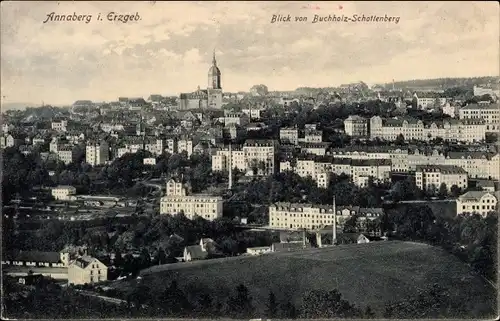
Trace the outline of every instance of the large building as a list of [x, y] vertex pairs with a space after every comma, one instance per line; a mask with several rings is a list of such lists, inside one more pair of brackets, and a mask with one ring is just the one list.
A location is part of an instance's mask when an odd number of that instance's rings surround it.
[[500, 130], [500, 104], [470, 104], [466, 106], [459, 109], [459, 118], [464, 120], [469, 119], [475, 120], [481, 119], [485, 121], [486, 127], [486, 132], [491, 132], [498, 133]]
[[368, 123], [366, 119], [357, 115], [350, 115], [344, 122], [344, 129], [346, 134], [353, 137], [366, 137], [368, 134]]
[[55, 200], [61, 200], [65, 201], [72, 200], [75, 198], [76, 192], [76, 188], [72, 186], [60, 185], [59, 186], [52, 188], [51, 193]]
[[443, 121], [426, 124], [421, 120], [408, 117], [383, 118], [375, 116], [370, 119], [370, 139], [377, 138], [392, 141], [396, 140], [399, 135], [402, 135], [405, 140], [412, 140], [429, 141], [438, 137], [448, 141], [478, 142], [485, 139], [486, 131], [486, 122], [482, 119], [464, 119], [460, 120], [448, 119]]
[[206, 90], [203, 90], [199, 88], [194, 92], [190, 93], [180, 93], [180, 109], [188, 109], [209, 108], [220, 109], [222, 106], [222, 102], [223, 94], [221, 84], [221, 73], [217, 65], [215, 54], [215, 51], [213, 55], [212, 65], [209, 70], [208, 75], [208, 86]]
[[427, 165], [425, 166], [417, 166], [416, 175], [416, 186], [423, 190], [432, 191], [437, 192], [443, 183], [446, 185], [447, 191], [450, 191], [451, 187], [454, 185], [461, 189], [467, 189], [468, 183], [467, 172], [460, 167], [449, 165]]
[[284, 161], [280, 163], [280, 172], [291, 171], [302, 177], [310, 177], [317, 182], [317, 187], [327, 188], [329, 184], [330, 174], [343, 175], [341, 174], [349, 175], [354, 183], [361, 187], [366, 187], [371, 177], [376, 182], [382, 182], [386, 181], [390, 178], [391, 166], [391, 159], [380, 159], [336, 158], [330, 156], [302, 155], [298, 157], [293, 167], [290, 161]]
[[72, 261], [68, 268], [68, 284], [78, 285], [81, 284], [89, 284], [107, 281], [107, 277], [108, 267], [97, 259], [89, 256], [82, 256]]
[[299, 228], [314, 229], [321, 228], [325, 226], [333, 224], [334, 214], [334, 206], [330, 205], [292, 204], [294, 203], [278, 203], [270, 206], [269, 209], [269, 223], [270, 227], [283, 228]]
[[489, 213], [494, 211], [498, 211], [498, 201], [500, 197], [500, 192], [476, 191], [470, 191], [458, 197], [456, 201], [457, 215], [468, 213], [476, 213], [484, 217]]
[[281, 128], [280, 129], [280, 139], [281, 143], [287, 143], [296, 145], [298, 144], [299, 136], [299, 132], [298, 128], [294, 127], [291, 128], [285, 127]]
[[263, 175], [273, 175], [276, 169], [277, 146], [277, 142], [273, 140], [263, 139], [259, 139], [257, 140], [246, 140], [242, 148], [245, 157], [246, 167], [247, 171], [257, 169], [257, 172], [259, 172]]
[[182, 212], [188, 219], [193, 219], [197, 216], [207, 220], [214, 220], [223, 216], [223, 201], [222, 197], [201, 194], [187, 195], [188, 194], [185, 187], [182, 182], [177, 182], [173, 179], [170, 179], [166, 185], [166, 195], [161, 198], [160, 207], [160, 214], [170, 214], [174, 215]]
[[109, 159], [109, 145], [105, 142], [88, 142], [86, 146], [86, 162], [92, 166], [101, 165], [105, 164]]

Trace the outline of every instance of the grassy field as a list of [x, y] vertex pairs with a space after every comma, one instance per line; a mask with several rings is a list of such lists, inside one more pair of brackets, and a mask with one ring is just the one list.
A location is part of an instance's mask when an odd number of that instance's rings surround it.
[[347, 300], [363, 308], [369, 305], [375, 310], [382, 309], [387, 301], [399, 301], [417, 292], [418, 288], [436, 283], [449, 289], [458, 302], [467, 302], [474, 305], [483, 315], [490, 312], [494, 305], [495, 291], [492, 287], [480, 278], [471, 274], [469, 268], [457, 259], [438, 248], [418, 243], [392, 241], [363, 244], [342, 245], [332, 248], [316, 249], [285, 253], [276, 253], [253, 257], [241, 257], [222, 260], [210, 260], [161, 266], [142, 273], [142, 280], [116, 282], [113, 287], [123, 290], [136, 286], [137, 282], [143, 282], [151, 288], [152, 293], [163, 290], [172, 280], [176, 279], [180, 287], [188, 291], [204, 288], [212, 289], [212, 296], [223, 299], [240, 283], [245, 284], [250, 290], [255, 306], [262, 308], [267, 302], [268, 293], [272, 290], [280, 303], [289, 298], [298, 306], [303, 293], [312, 289], [338, 289]]

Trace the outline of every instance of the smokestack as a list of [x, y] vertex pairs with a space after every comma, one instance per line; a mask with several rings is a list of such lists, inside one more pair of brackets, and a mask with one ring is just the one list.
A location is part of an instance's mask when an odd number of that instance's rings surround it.
[[335, 245], [336, 243], [336, 207], [335, 194], [333, 197], [333, 230], [332, 241], [332, 245]]
[[395, 88], [395, 82], [393, 78], [392, 85], [392, 89], [394, 92]]
[[229, 147], [229, 180], [228, 189], [231, 190], [232, 188], [232, 146], [230, 142]]
[[305, 249], [306, 245], [306, 230], [304, 227], [302, 231], [303, 235], [303, 246]]

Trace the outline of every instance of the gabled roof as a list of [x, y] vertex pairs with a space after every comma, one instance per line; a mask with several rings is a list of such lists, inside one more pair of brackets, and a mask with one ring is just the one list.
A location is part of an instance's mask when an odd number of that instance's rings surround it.
[[31, 262], [57, 263], [61, 262], [60, 261], [60, 254], [57, 252], [51, 252], [31, 251], [24, 251], [26, 252], [21, 252], [17, 255], [16, 255], [14, 260], [18, 261]]
[[185, 250], [186, 254], [190, 254], [192, 260], [193, 259], [205, 259], [208, 255], [209, 254], [201, 249], [203, 248], [199, 245], [191, 245], [193, 246], [189, 246], [185, 247]]
[[488, 194], [493, 196], [496, 197], [497, 201], [500, 200], [500, 193], [499, 191], [495, 192], [481, 191], [470, 191], [466, 193], [460, 196], [459, 195], [459, 199], [463, 201], [465, 200], [478, 201], [483, 197]]

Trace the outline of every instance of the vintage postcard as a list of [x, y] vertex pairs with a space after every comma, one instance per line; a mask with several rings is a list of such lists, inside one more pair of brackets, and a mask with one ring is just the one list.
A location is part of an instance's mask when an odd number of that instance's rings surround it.
[[496, 2], [270, 1], [2, 1], [1, 6], [1, 124], [2, 318], [7, 319], [392, 319], [496, 319], [498, 315], [498, 220], [500, 199], [499, 6]]

